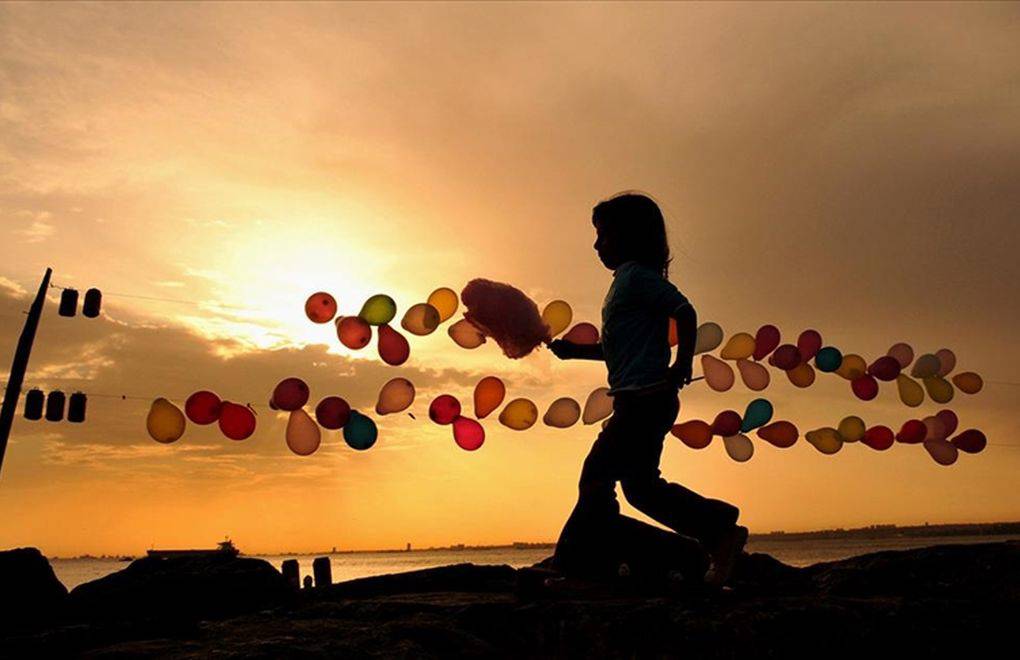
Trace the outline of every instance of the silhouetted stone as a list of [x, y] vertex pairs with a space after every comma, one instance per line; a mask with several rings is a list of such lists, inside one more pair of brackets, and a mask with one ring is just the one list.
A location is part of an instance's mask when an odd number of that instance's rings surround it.
[[19, 548], [0, 552], [0, 630], [15, 627], [53, 625], [55, 619], [61, 615], [67, 598], [67, 590], [56, 577], [47, 559], [35, 548]]
[[363, 578], [335, 584], [323, 591], [331, 599], [344, 598], [373, 597], [392, 594], [408, 594], [449, 591], [460, 592], [509, 592], [513, 590], [516, 572], [513, 568], [505, 565], [494, 565], [482, 566], [466, 563], [394, 574]]

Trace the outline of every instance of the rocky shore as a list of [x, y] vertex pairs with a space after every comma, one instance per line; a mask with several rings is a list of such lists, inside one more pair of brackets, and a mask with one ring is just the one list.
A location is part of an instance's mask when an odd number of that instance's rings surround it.
[[252, 658], [325, 657], [615, 657], [756, 658], [943, 657], [1013, 655], [1020, 604], [1020, 542], [954, 545], [872, 554], [801, 568], [790, 567], [762, 554], [745, 555], [739, 563], [731, 590], [712, 592], [674, 587], [670, 592], [638, 584], [577, 585], [553, 592], [520, 588], [519, 572], [507, 566], [458, 565], [358, 580], [295, 592], [272, 566], [261, 560], [242, 558], [138, 560], [119, 572], [66, 592], [43, 557], [33, 548], [0, 552], [0, 657], [223, 657]]

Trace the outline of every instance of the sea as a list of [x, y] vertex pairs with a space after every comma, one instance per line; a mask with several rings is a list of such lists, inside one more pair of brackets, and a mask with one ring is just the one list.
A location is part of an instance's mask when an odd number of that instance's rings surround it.
[[[537, 563], [552, 554], [552, 547], [514, 547], [368, 552], [354, 552], [330, 554], [334, 582], [460, 563], [507, 565], [517, 568]], [[1020, 539], [1020, 535], [982, 535], [978, 536], [916, 536], [873, 539], [811, 538], [786, 539], [774, 536], [750, 537], [746, 551], [767, 553], [789, 565], [802, 566], [843, 559], [858, 555], [887, 550], [902, 550], [935, 545], [985, 543]], [[69, 589], [125, 568], [127, 561], [103, 558], [51, 558], [50, 562], [58, 579]], [[293, 558], [299, 561], [301, 576], [311, 575], [313, 558], [321, 555], [252, 555], [266, 560], [278, 569], [286, 559]]]

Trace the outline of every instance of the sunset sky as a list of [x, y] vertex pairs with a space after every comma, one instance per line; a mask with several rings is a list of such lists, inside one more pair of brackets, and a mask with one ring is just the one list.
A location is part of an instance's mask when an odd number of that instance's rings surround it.
[[[718, 442], [697, 452], [668, 437], [662, 468], [666, 477], [739, 505], [752, 532], [890, 523], [1020, 520], [1018, 410], [1020, 394], [1020, 4], [346, 4], [57, 4], [0, 5], [0, 373], [5, 379], [28, 304], [47, 265], [58, 285], [104, 290], [104, 317], [61, 319], [51, 303], [44, 314], [25, 385], [182, 401], [198, 388], [260, 406], [257, 434], [242, 443], [195, 425], [174, 445], [158, 445], [144, 431], [148, 401], [90, 397], [87, 424], [16, 421], [0, 478], [0, 548], [33, 545], [51, 555], [139, 553], [148, 547], [209, 546], [228, 534], [245, 552], [552, 541], [574, 502], [580, 465], [599, 427], [510, 431], [489, 417], [483, 449], [465, 453], [425, 415], [430, 398], [446, 391], [469, 403], [474, 382], [491, 373], [544, 409], [560, 395], [581, 399], [606, 380], [602, 365], [556, 361], [545, 349], [511, 362], [491, 343], [471, 352], [456, 347], [444, 331], [412, 340], [411, 360], [399, 369], [340, 346], [331, 325], [315, 326], [302, 313], [306, 296], [326, 289], [350, 315], [373, 293], [390, 293], [403, 311], [441, 285], [459, 290], [475, 276], [513, 283], [542, 304], [559, 297], [572, 303], [576, 320], [595, 321], [611, 277], [592, 252], [591, 206], [621, 189], [642, 189], [659, 200], [668, 217], [675, 284], [728, 334], [774, 322], [789, 340], [811, 326], [837, 347], [873, 359], [901, 340], [923, 353], [951, 347], [961, 369], [982, 373], [986, 390], [946, 406], [990, 437], [987, 451], [940, 468], [920, 446], [897, 445], [882, 454], [856, 444], [826, 457], [803, 441], [784, 451], [759, 441], [749, 463], [733, 463]], [[337, 393], [369, 413], [381, 384], [400, 374], [419, 388], [414, 414], [379, 417], [380, 442], [369, 452], [353, 452], [332, 432], [313, 457], [292, 456], [283, 442], [286, 417], [264, 408], [274, 384], [288, 375], [306, 379], [315, 400]], [[813, 388], [798, 391], [776, 370], [766, 396], [802, 430], [834, 425], [849, 413], [894, 427], [941, 408], [906, 409], [888, 384], [874, 402], [858, 402], [840, 377], [821, 375]], [[681, 417], [706, 419], [758, 396], [739, 384], [724, 395], [697, 384], [684, 391]], [[175, 304], [115, 294], [193, 301]]]

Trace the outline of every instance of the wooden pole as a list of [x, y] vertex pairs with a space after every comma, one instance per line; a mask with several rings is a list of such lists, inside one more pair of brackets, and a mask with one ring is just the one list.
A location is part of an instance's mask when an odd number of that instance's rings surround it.
[[37, 328], [39, 323], [53, 268], [47, 268], [34, 301], [28, 313], [27, 318], [18, 342], [5, 392], [5, 396], [0, 413], [0, 470], [1, 472], [9, 436], [16, 410]]

